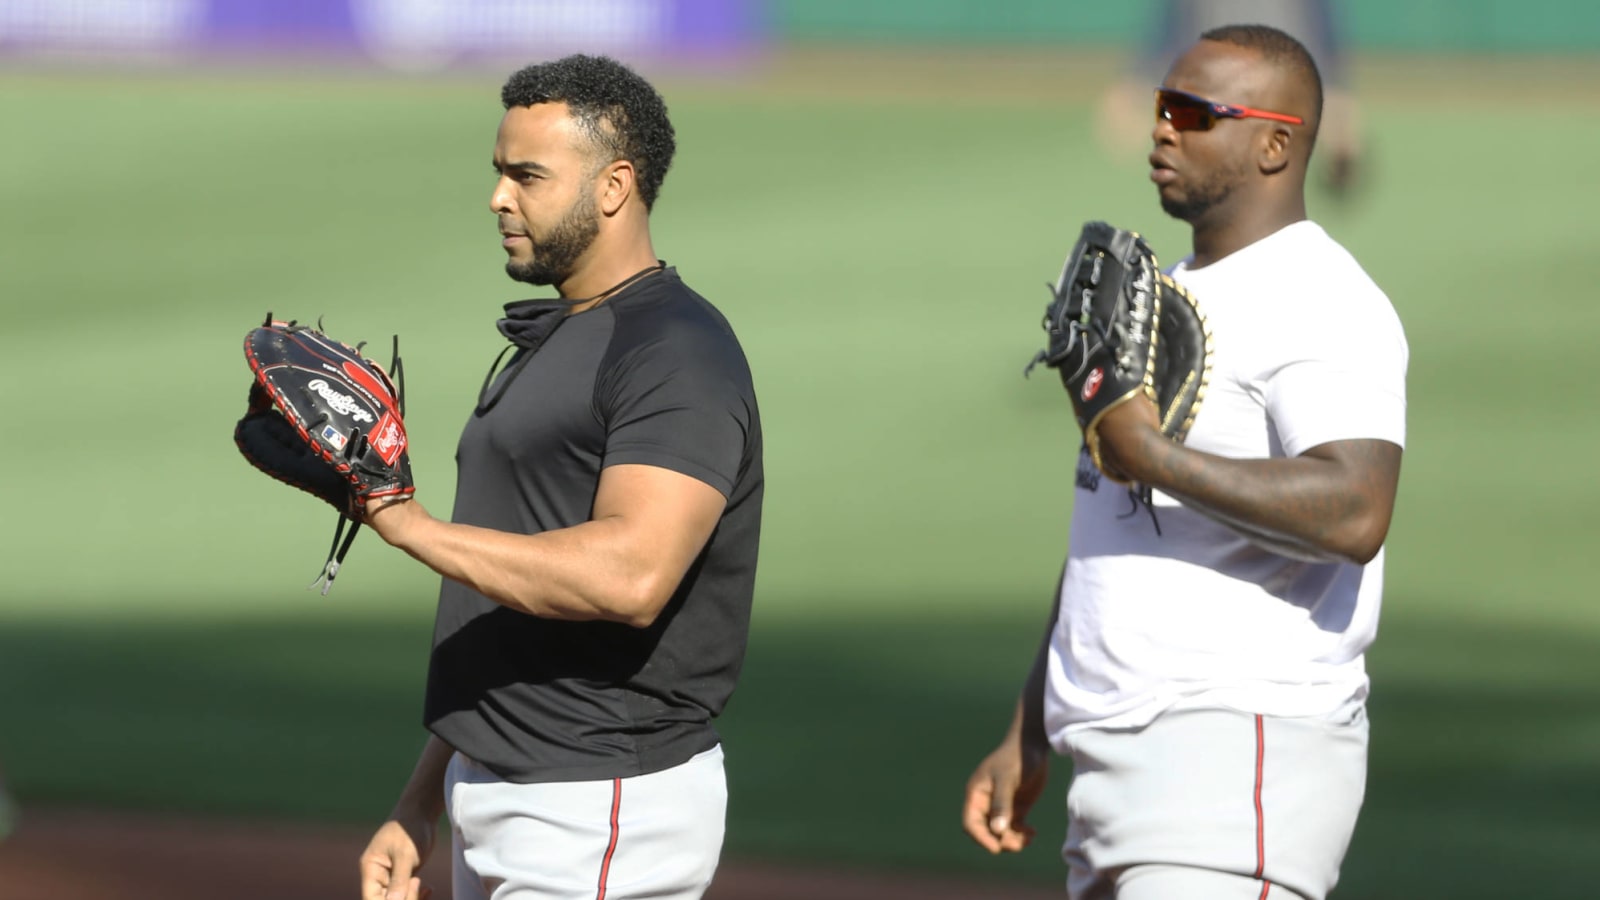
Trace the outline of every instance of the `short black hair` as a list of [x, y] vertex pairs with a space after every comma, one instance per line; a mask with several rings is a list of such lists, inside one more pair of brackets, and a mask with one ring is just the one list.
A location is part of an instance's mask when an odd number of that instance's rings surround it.
[[1323, 104], [1323, 86], [1321, 76], [1313, 57], [1301, 42], [1286, 32], [1270, 26], [1257, 24], [1221, 26], [1201, 33], [1201, 39], [1227, 43], [1259, 52], [1266, 61], [1304, 79], [1312, 87], [1314, 121], [1320, 123]]
[[675, 135], [663, 98], [647, 81], [625, 65], [609, 57], [575, 54], [553, 61], [526, 66], [511, 75], [502, 88], [501, 99], [506, 110], [544, 103], [563, 102], [598, 151], [598, 166], [622, 159], [632, 163], [636, 172], [638, 190], [647, 210], [652, 208], [675, 152]]

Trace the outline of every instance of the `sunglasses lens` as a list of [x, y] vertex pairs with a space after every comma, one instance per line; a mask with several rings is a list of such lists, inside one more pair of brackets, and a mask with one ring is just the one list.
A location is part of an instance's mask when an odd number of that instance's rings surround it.
[[1177, 131], [1209, 130], [1215, 121], [1210, 105], [1200, 100], [1175, 92], [1162, 91], [1157, 93], [1157, 116], [1170, 122]]

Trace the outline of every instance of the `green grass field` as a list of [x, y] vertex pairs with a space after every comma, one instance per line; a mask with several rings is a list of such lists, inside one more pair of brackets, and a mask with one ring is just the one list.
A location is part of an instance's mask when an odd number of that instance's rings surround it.
[[[239, 342], [264, 313], [315, 319], [343, 338], [403, 341], [418, 495], [442, 513], [453, 490], [453, 440], [500, 340], [492, 325], [501, 304], [527, 295], [505, 278], [487, 200], [499, 73], [432, 80], [257, 73], [71, 75], [0, 71], [0, 233], [0, 761], [24, 802], [372, 822], [385, 813], [414, 760], [436, 578], [365, 535], [329, 598], [306, 593], [334, 526], [327, 509], [249, 469], [230, 444], [248, 381]], [[977, 82], [933, 57], [915, 77], [877, 69], [785, 68], [726, 87], [700, 77], [665, 81], [681, 147], [656, 215], [657, 249], [735, 322], [754, 365], [767, 433], [768, 494], [757, 610], [746, 676], [724, 720], [732, 788], [728, 854], [1060, 882], [1062, 765], [1039, 817], [1042, 846], [998, 862], [967, 846], [955, 823], [963, 780], [999, 734], [1040, 629], [1065, 543], [1076, 434], [1053, 379], [1022, 380], [1045, 290], [1081, 221], [1099, 217], [1142, 228], [1171, 260], [1185, 252], [1185, 230], [1162, 217], [1138, 161], [1105, 161], [1086, 124], [1093, 86], [1068, 67], [998, 67]], [[1384, 629], [1374, 650], [1373, 751], [1367, 808], [1344, 873], [1347, 898], [1593, 896], [1588, 856], [1600, 837], [1600, 609], [1593, 586], [1600, 484], [1587, 469], [1600, 435], [1592, 410], [1600, 313], [1585, 264], [1600, 236], [1591, 208], [1600, 105], [1544, 65], [1453, 65], [1456, 78], [1395, 61], [1368, 71], [1406, 90], [1367, 82], [1374, 179], [1350, 204], [1313, 195], [1312, 214], [1352, 250], [1395, 301], [1412, 341], [1410, 443], [1390, 546]], [[1489, 87], [1522, 101], [1492, 114], [1470, 101]]]

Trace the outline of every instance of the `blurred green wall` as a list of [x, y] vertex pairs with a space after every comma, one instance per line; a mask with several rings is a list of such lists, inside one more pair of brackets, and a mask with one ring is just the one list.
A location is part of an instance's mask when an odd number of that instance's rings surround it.
[[[770, 0], [773, 29], [782, 37], [908, 41], [1028, 41], [1046, 43], [1132, 43], [1153, 24], [1159, 0], [1128, 0], [1112, 4], [1046, 0]], [[1439, 51], [1600, 51], [1600, 3], [1582, 0], [1348, 0], [1336, 5], [1336, 13], [1357, 45], [1370, 48]]]

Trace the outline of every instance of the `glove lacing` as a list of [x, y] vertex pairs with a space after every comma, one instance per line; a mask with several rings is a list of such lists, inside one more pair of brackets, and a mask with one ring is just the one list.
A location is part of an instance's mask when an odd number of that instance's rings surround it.
[[1148, 511], [1157, 536], [1163, 536], [1153, 501], [1153, 487], [1140, 483], [1128, 485], [1127, 492], [1130, 503], [1130, 508], [1128, 512], [1117, 516], [1121, 519], [1136, 515], [1141, 505]]
[[[328, 558], [317, 578], [307, 587], [308, 591], [321, 586], [321, 594], [326, 596], [361, 525], [361, 520], [341, 514], [338, 520]], [[351, 525], [348, 534], [344, 534], [347, 523]], [[340, 541], [342, 535], [344, 539], [342, 545]]]

